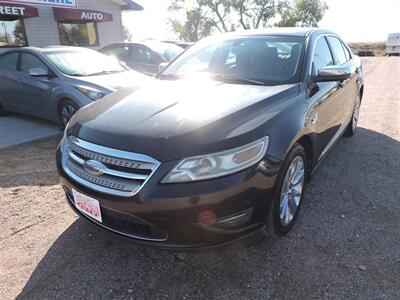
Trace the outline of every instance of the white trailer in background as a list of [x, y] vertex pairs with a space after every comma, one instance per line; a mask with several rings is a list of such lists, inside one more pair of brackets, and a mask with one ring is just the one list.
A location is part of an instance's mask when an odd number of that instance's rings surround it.
[[389, 34], [386, 44], [386, 55], [391, 56], [400, 56], [400, 33], [391, 33], [393, 34]]

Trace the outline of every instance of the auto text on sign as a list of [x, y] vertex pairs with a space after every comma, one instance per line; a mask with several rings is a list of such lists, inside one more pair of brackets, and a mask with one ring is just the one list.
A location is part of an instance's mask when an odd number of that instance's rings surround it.
[[82, 12], [81, 17], [82, 20], [87, 20], [100, 21], [104, 19], [104, 15], [102, 13], [96, 12]]

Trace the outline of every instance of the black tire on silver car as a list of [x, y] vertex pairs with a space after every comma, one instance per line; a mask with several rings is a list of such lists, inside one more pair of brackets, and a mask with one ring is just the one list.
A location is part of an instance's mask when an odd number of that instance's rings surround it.
[[72, 116], [79, 110], [79, 106], [71, 100], [66, 99], [61, 101], [58, 107], [58, 114], [60, 122], [63, 128], [65, 128]]
[[267, 230], [270, 235], [277, 237], [287, 234], [292, 228], [297, 218], [303, 200], [303, 196], [308, 174], [308, 162], [305, 150], [300, 144], [295, 144], [286, 157], [282, 164], [282, 166], [277, 178], [277, 188], [274, 193], [272, 205], [271, 205], [267, 219]]
[[346, 130], [344, 135], [349, 137], [354, 135], [356, 133], [358, 121], [359, 119], [359, 115], [361, 103], [361, 99], [360, 94], [358, 97], [357, 95], [356, 103], [353, 112], [352, 119], [349, 124]]
[[0, 116], [6, 116], [7, 114], [7, 113], [4, 109], [1, 103], [0, 104]]

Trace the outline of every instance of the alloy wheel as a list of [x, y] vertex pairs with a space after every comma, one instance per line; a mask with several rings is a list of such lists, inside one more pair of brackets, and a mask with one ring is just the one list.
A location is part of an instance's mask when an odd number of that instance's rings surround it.
[[69, 121], [71, 118], [76, 112], [77, 111], [75, 107], [69, 104], [67, 104], [63, 106], [61, 113], [63, 125], [66, 126]]
[[305, 166], [303, 158], [300, 156], [296, 156], [291, 163], [286, 173], [284, 182], [282, 188], [280, 199], [280, 218], [281, 224], [285, 226], [289, 224], [294, 218], [299, 207], [303, 191], [304, 184], [305, 178]]

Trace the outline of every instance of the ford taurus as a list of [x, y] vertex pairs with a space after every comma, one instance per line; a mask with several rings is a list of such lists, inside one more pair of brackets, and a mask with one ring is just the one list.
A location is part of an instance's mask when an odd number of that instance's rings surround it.
[[361, 62], [337, 34], [323, 29], [290, 29], [286, 28], [225, 34], [200, 41], [174, 60], [153, 79], [141, 86], [122, 90], [82, 109], [71, 119], [57, 153], [60, 179], [69, 203], [78, 215], [107, 230], [128, 237], [141, 244], [171, 249], [191, 249], [212, 247], [261, 233], [283, 236], [292, 229], [302, 204], [304, 191], [312, 173], [342, 135], [350, 136], [355, 135], [364, 88]]

